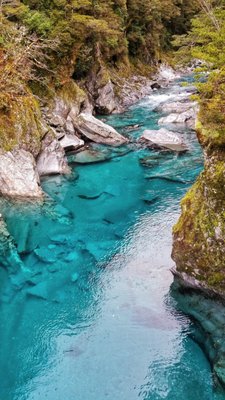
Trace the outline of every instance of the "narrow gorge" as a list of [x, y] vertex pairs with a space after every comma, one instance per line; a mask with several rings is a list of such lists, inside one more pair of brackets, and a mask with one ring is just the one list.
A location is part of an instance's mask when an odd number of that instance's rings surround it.
[[225, 83], [224, 78], [225, 6], [223, 1], [125, 0], [103, 1], [75, 0], [69, 1], [3, 0], [0, 4], [0, 302], [1, 373], [0, 400], [120, 399], [171, 400], [225, 400], [224, 302], [225, 232]]

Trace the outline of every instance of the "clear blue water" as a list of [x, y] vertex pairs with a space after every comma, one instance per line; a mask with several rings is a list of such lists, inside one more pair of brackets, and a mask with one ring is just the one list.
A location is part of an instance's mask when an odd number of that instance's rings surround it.
[[[23, 269], [8, 273], [4, 268], [0, 269], [0, 400], [162, 400], [225, 400], [225, 394], [214, 385], [210, 365], [201, 349], [192, 339], [193, 327], [189, 319], [177, 311], [174, 302], [169, 293], [172, 280], [170, 269], [173, 265], [171, 258], [171, 229], [179, 214], [179, 201], [202, 169], [202, 154], [194, 134], [184, 130], [182, 134], [191, 149], [181, 156], [144, 149], [134, 143], [127, 148], [112, 151], [110, 160], [103, 163], [75, 166], [72, 177], [51, 177], [41, 182], [48, 196], [44, 205], [23, 205], [1, 201], [1, 207], [9, 232], [14, 236], [23, 264]], [[156, 128], [159, 115], [152, 112], [152, 106], [180, 91], [179, 86], [175, 85], [166, 91], [147, 98], [125, 113], [108, 117], [108, 122], [122, 131], [126, 125], [139, 123], [141, 127], [135, 132], [129, 132], [130, 137], [137, 138], [146, 127]]]

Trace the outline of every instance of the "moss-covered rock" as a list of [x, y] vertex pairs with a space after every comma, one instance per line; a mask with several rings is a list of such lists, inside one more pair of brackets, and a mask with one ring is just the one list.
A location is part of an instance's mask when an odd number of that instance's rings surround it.
[[182, 209], [182, 214], [178, 222], [173, 231], [174, 238], [173, 251], [172, 256], [176, 263], [178, 272], [184, 272], [200, 281], [220, 293], [225, 293], [225, 151], [218, 147], [213, 152], [208, 148], [205, 155], [205, 167], [204, 171], [182, 201], [181, 205]]
[[42, 124], [41, 114], [38, 102], [32, 94], [28, 93], [27, 94], [17, 97], [9, 103], [7, 107], [0, 109], [0, 149], [7, 151], [11, 151], [14, 147], [18, 145], [22, 148], [30, 152], [35, 156], [39, 153], [41, 145], [41, 140], [46, 132], [46, 127]]

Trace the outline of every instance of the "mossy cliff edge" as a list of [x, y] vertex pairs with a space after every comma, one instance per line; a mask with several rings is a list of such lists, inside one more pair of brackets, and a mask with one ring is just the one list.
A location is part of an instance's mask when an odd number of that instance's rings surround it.
[[[204, 172], [198, 177], [197, 181], [184, 198], [181, 203], [182, 213], [180, 218], [173, 230], [173, 235], [174, 239], [172, 256], [176, 264], [176, 270], [183, 280], [183, 285], [192, 283], [196, 287], [208, 288], [224, 296], [225, 294], [225, 116], [224, 112], [225, 108], [225, 90], [224, 71], [213, 75], [205, 86], [200, 103], [201, 105], [199, 116], [199, 120], [196, 127], [199, 141], [203, 148], [205, 159]], [[189, 277], [194, 278], [191, 282]]]

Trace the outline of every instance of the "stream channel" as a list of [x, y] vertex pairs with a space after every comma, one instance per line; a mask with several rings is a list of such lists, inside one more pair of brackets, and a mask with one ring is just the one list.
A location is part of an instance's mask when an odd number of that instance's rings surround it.
[[177, 220], [180, 212], [179, 202], [203, 168], [203, 156], [194, 132], [187, 129], [179, 129], [190, 150], [182, 155], [143, 148], [135, 142], [145, 128], [158, 129], [157, 121], [162, 115], [152, 111], [157, 104], [186, 96], [188, 91], [177, 80], [166, 89], [155, 92], [122, 114], [107, 116], [106, 121], [122, 133], [127, 125], [139, 124], [138, 130], [127, 133], [134, 143], [115, 149], [99, 146], [95, 147], [105, 154], [106, 161], [97, 163], [73, 165], [73, 174], [69, 177], [56, 176], [43, 179], [42, 186], [48, 196], [44, 205], [20, 204], [1, 200], [1, 209], [9, 231], [13, 235], [24, 265], [22, 270], [10, 272], [0, 267], [0, 400], [220, 400], [225, 399], [225, 393], [215, 384], [210, 364], [201, 348], [193, 339], [194, 324], [176, 308], [176, 300], [171, 296], [170, 287], [173, 280], [170, 270], [174, 264], [170, 257], [172, 244], [172, 227]]

